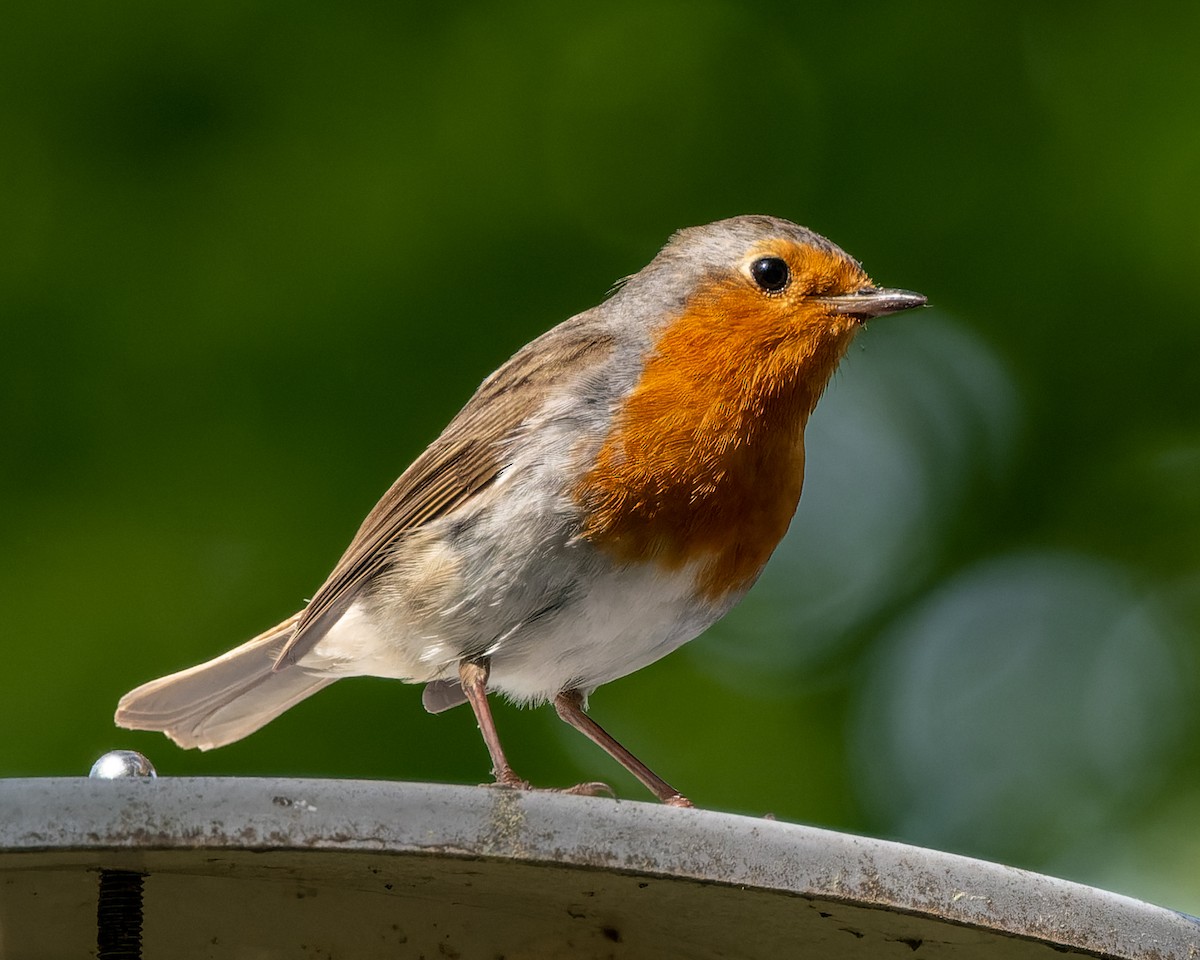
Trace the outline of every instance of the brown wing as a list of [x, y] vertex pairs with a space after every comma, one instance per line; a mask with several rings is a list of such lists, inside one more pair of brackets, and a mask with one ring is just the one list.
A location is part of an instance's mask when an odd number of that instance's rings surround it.
[[552, 387], [597, 364], [611, 347], [612, 337], [592, 323], [593, 311], [588, 311], [557, 327], [525, 347], [486, 380], [432, 445], [402, 474], [365, 519], [350, 546], [301, 616], [295, 633], [277, 657], [275, 669], [281, 669], [309, 652], [349, 607], [361, 588], [388, 563], [391, 547], [405, 532], [450, 512], [489, 486], [508, 464], [504, 454], [506, 440], [541, 406]]

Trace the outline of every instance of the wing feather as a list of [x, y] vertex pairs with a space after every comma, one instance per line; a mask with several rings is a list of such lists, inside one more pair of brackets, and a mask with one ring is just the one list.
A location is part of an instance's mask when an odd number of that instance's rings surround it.
[[613, 338], [596, 323], [593, 310], [560, 325], [525, 347], [486, 380], [438, 438], [404, 472], [367, 516], [344, 555], [301, 615], [295, 632], [274, 662], [277, 670], [293, 663], [312, 649], [350, 606], [362, 588], [388, 564], [393, 547], [409, 531], [453, 511], [487, 489], [509, 464], [507, 443], [542, 405], [553, 388], [594, 368], [611, 349]]

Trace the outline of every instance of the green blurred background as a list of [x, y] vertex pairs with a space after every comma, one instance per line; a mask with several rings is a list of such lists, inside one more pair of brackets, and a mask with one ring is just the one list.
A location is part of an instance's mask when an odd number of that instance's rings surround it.
[[[601, 298], [613, 280], [643, 266], [673, 229], [743, 212], [773, 213], [812, 226], [860, 258], [879, 282], [926, 292], [934, 308], [878, 323], [860, 337], [812, 422], [807, 492], [790, 535], [748, 601], [704, 639], [593, 696], [592, 714], [700, 804], [894, 838], [1030, 867], [1200, 913], [1200, 374], [1200, 229], [1200, 6], [1183, 4], [703, 3], [397, 5], [240, 2], [177, 7], [135, 2], [19, 5], [0, 34], [0, 314], [3, 324], [0, 598], [4, 611], [0, 773], [7, 776], [81, 775], [109, 747], [142, 749], [164, 774], [366, 777], [481, 782], [489, 766], [468, 711], [426, 716], [416, 687], [368, 679], [341, 682], [239, 744], [205, 755], [111, 726], [114, 703], [131, 686], [219, 653], [287, 615], [315, 590], [375, 500], [493, 368], [534, 335]], [[499, 707], [499, 721], [517, 770], [543, 785], [606, 777], [631, 799], [645, 793], [551, 713]]]

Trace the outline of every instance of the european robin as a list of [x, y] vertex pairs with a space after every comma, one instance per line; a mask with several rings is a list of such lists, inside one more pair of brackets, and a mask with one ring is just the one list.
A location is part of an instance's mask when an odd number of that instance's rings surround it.
[[[560, 717], [604, 748], [664, 803], [690, 807], [690, 802], [625, 749], [585, 713], [588, 695], [598, 686], [644, 667], [700, 634], [744, 597], [789, 526], [801, 493], [806, 422], [850, 342], [867, 319], [924, 305], [920, 294], [876, 287], [858, 263], [827, 239], [789, 221], [763, 216], [741, 216], [677, 232], [645, 268], [620, 283], [608, 299], [533, 340], [486, 380], [446, 429], [387, 490], [329, 576], [303, 611], [216, 659], [140, 686], [120, 699], [115, 721], [126, 728], [162, 731], [182, 747], [214, 748], [245, 737], [301, 700], [343, 676], [370, 675], [426, 684], [422, 702], [433, 713], [469, 701], [489, 751], [497, 784], [528, 789], [509, 764], [497, 735], [486, 695], [493, 690], [526, 705], [552, 701]], [[582, 784], [574, 791], [593, 792], [603, 784]]]

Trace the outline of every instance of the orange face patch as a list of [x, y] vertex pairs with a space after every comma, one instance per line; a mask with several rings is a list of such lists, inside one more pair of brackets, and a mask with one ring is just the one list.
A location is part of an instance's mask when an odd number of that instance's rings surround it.
[[[679, 315], [662, 333], [640, 379], [620, 411], [593, 467], [573, 490], [585, 513], [583, 536], [624, 562], [652, 561], [671, 569], [701, 560], [698, 589], [711, 600], [749, 587], [786, 531], [801, 493], [804, 455], [803, 432], [806, 421], [859, 325], [854, 319], [830, 311], [814, 297], [851, 292], [871, 283], [856, 263], [836, 254], [778, 239], [754, 248], [736, 271], [706, 279]], [[787, 261], [792, 282], [778, 294], [761, 291], [749, 275], [749, 264], [766, 255]]]

